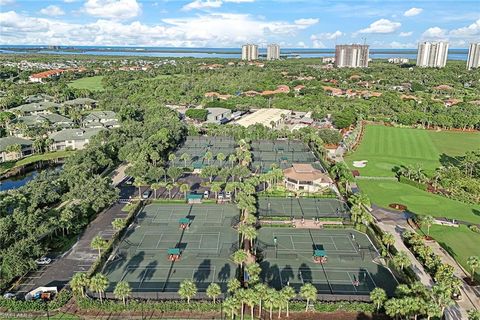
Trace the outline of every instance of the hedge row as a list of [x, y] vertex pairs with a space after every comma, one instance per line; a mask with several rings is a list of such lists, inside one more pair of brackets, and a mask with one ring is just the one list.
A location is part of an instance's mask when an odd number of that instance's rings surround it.
[[400, 176], [399, 178], [399, 182], [410, 185], [424, 191], [427, 191], [427, 185], [422, 183], [417, 182], [407, 178], [404, 176]]
[[[45, 311], [46, 307], [45, 303], [41, 300], [33, 300], [25, 301], [27, 300], [5, 299], [0, 296], [0, 309], [9, 312], [24, 312], [41, 311]], [[47, 302], [49, 310], [54, 310], [58, 309], [63, 306], [72, 298], [72, 294], [70, 290], [62, 289], [52, 301]]]
[[129, 300], [125, 306], [121, 301], [111, 300], [105, 300], [101, 303], [100, 301], [86, 298], [80, 298], [76, 301], [79, 308], [83, 310], [90, 310], [110, 312], [135, 311], [148, 311], [171, 312], [183, 311], [206, 312], [215, 312], [221, 310], [221, 304], [219, 303], [213, 304], [212, 302], [204, 301], [206, 302], [191, 301], [189, 305], [186, 301], [147, 301]]

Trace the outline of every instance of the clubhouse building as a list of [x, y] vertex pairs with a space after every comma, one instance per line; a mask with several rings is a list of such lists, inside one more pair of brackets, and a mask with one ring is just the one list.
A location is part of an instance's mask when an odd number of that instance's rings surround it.
[[315, 193], [327, 188], [331, 187], [333, 183], [332, 179], [326, 174], [319, 170], [314, 168], [311, 164], [302, 164], [294, 163], [292, 167], [288, 168], [283, 171], [284, 177], [285, 186], [288, 190], [293, 191], [302, 191]]

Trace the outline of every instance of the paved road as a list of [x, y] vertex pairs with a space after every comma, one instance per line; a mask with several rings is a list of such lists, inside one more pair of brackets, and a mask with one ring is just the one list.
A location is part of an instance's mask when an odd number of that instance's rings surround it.
[[[13, 291], [17, 293], [21, 296], [40, 286], [56, 286], [60, 289], [67, 284], [75, 273], [87, 271], [94, 262], [98, 255], [97, 250], [91, 250], [90, 245], [91, 241], [95, 236], [99, 235], [106, 239], [111, 239], [115, 232], [111, 224], [114, 219], [119, 218], [125, 218], [128, 214], [122, 211], [124, 204], [117, 203], [102, 212], [89, 224], [84, 232], [72, 248], [61, 256], [55, 258], [52, 263], [28, 274], [24, 281]], [[121, 196], [127, 197], [133, 193], [136, 188], [120, 185]], [[123, 179], [122, 175], [124, 170], [120, 168], [119, 173], [112, 177], [113, 185], [119, 184]]]
[[[395, 247], [399, 250], [406, 251], [412, 263], [412, 267], [422, 283], [430, 288], [434, 283], [431, 277], [425, 271], [423, 267], [404, 244], [401, 238], [401, 234], [406, 230], [415, 231], [407, 224], [408, 213], [405, 213], [383, 208], [373, 205], [373, 209], [372, 213], [378, 221], [379, 227], [383, 230], [393, 234], [396, 240]], [[467, 310], [480, 308], [480, 300], [478, 294], [462, 280], [462, 300], [458, 301], [453, 305], [445, 310], [445, 318], [448, 320], [464, 320], [468, 319]], [[439, 255], [443, 262], [454, 266], [455, 270], [454, 274], [461, 279], [466, 276], [462, 269], [458, 265], [453, 258], [440, 247], [438, 243], [435, 242], [425, 243], [432, 247], [435, 253]]]

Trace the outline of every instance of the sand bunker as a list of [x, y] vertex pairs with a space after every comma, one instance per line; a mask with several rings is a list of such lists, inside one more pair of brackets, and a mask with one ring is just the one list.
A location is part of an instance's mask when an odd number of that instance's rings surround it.
[[362, 168], [366, 167], [366, 166], [368, 162], [367, 160], [363, 160], [359, 161], [355, 161], [353, 162], [353, 166], [357, 168]]

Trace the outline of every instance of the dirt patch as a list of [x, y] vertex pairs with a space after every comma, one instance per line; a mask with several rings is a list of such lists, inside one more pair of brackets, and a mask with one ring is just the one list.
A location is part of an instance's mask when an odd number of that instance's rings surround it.
[[400, 204], [396, 203], [392, 203], [388, 205], [389, 207], [394, 209], [403, 211], [407, 210], [407, 206]]

